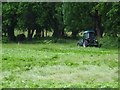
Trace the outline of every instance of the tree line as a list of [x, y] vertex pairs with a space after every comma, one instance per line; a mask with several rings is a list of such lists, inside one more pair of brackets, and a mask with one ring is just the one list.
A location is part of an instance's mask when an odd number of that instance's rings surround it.
[[33, 34], [36, 30], [36, 35], [35, 33], [34, 37], [38, 37], [40, 38], [45, 36], [45, 32], [46, 32], [46, 36], [48, 31], [52, 31], [53, 32], [52, 36], [56, 38], [60, 38], [63, 37], [63, 39], [66, 35], [66, 32], [70, 31], [72, 32], [71, 36], [74, 38], [76, 38], [78, 33], [85, 30], [89, 29], [93, 29], [95, 30], [98, 37], [102, 37], [104, 32], [104, 34], [116, 37], [120, 34], [120, 24], [119, 26], [120, 20], [120, 3], [118, 2], [94, 2], [76, 2], [38, 2], [3, 2], [2, 5], [2, 32], [5, 36], [6, 34], [10, 40], [15, 41], [16, 39], [16, 37], [14, 32], [15, 28], [16, 30], [27, 31], [28, 33], [27, 37], [29, 41], [30, 40], [31, 40], [33, 36]]

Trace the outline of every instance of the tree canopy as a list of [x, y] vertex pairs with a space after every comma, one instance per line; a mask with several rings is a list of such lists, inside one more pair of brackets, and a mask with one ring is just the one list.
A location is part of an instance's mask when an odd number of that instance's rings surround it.
[[33, 34], [36, 30], [36, 37], [44, 37], [45, 32], [45, 30], [47, 35], [47, 31], [53, 31], [53, 35], [52, 36], [57, 38], [64, 37], [66, 32], [70, 31], [72, 32], [71, 36], [74, 38], [76, 38], [78, 33], [87, 29], [92, 29], [96, 30], [97, 34], [97, 36], [101, 37], [103, 34], [103, 32], [108, 35], [114, 36], [116, 37], [119, 33], [120, 35], [120, 25], [119, 27], [120, 20], [120, 16], [119, 18], [120, 12], [120, 3], [114, 2], [102, 2], [98, 3], [82, 2], [77, 3], [69, 2], [24, 2], [19, 2], [15, 3], [11, 2], [4, 2], [2, 6], [2, 29], [3, 33], [7, 34], [10, 40], [15, 40], [15, 36], [14, 32], [15, 28], [17, 30], [27, 31], [28, 33], [27, 37], [30, 41], [32, 39], [33, 35]]

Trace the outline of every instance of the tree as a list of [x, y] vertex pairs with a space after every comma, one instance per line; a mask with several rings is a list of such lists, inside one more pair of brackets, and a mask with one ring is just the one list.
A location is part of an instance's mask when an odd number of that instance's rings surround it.
[[64, 35], [64, 31], [63, 16], [62, 7], [62, 3], [46, 3], [46, 6], [45, 6], [47, 13], [46, 11], [47, 15], [47, 18], [46, 16], [47, 20], [45, 21], [49, 24], [46, 24], [47, 26], [53, 30], [53, 35], [52, 36], [57, 38], [65, 36]]
[[91, 28], [93, 26], [92, 21], [92, 20], [89, 14], [93, 6], [93, 4], [89, 3], [64, 3], [64, 22], [67, 30], [72, 31], [72, 37], [75, 38], [76, 38], [79, 31], [81, 31]]
[[[120, 23], [119, 19], [120, 19], [119, 15], [120, 13], [120, 3], [103, 3], [76, 3], [50, 2], [42, 2], [34, 3], [36, 2], [26, 3], [21, 2], [17, 3], [12, 3], [14, 2], [10, 3], [3, 3], [2, 7], [3, 11], [3, 15], [2, 16], [3, 20], [2, 21], [3, 33], [7, 33], [10, 40], [15, 40], [14, 30], [20, 30], [27, 31], [28, 33], [28, 39], [31, 40], [33, 36], [34, 31], [36, 30], [36, 36], [39, 37], [44, 37], [45, 31], [46, 29], [46, 37], [47, 35], [47, 31], [53, 31], [53, 35], [52, 36], [56, 38], [63, 37], [65, 33], [65, 32], [69, 31], [73, 32], [72, 33], [71, 37], [76, 38], [78, 33], [87, 29], [95, 29], [97, 33], [97, 36], [100, 37], [102, 36], [103, 32], [112, 36], [116, 36], [120, 33], [119, 29], [120, 29], [119, 23]], [[104, 31], [103, 29], [104, 27]]]
[[31, 40], [34, 32], [36, 28], [38, 28], [36, 20], [37, 20], [37, 13], [38, 7], [37, 9], [38, 5], [38, 4], [31, 2], [33, 3], [21, 3], [20, 6], [22, 8], [18, 9], [22, 12], [20, 12], [19, 24], [20, 26], [18, 27], [23, 27], [22, 30], [23, 28], [26, 29], [28, 32], [28, 40]]
[[112, 3], [112, 7], [111, 8], [107, 13], [108, 14], [106, 14], [108, 18], [106, 22], [107, 26], [106, 24], [106, 28], [110, 30], [111, 31], [107, 31], [110, 32], [111, 35], [115, 37], [118, 35], [116, 34], [120, 34], [120, 24], [119, 26], [120, 20], [120, 15], [119, 17], [120, 13], [120, 9], [119, 6], [120, 8], [120, 3], [118, 2], [116, 3]]
[[17, 12], [19, 4], [20, 3], [3, 3], [2, 12], [3, 10], [2, 16], [2, 20], [3, 18], [2, 23], [3, 27], [2, 25], [3, 29], [2, 27], [3, 31], [3, 32], [7, 32], [8, 34], [9, 39], [13, 41], [15, 40], [14, 30], [16, 26], [17, 22], [17, 17], [18, 19]]
[[120, 11], [119, 6], [120, 8], [120, 3], [116, 2], [108, 2], [104, 3], [97, 3], [95, 7], [94, 6], [93, 10], [97, 9], [99, 11], [99, 15], [100, 13], [102, 18], [101, 19], [101, 24], [104, 29], [104, 32], [109, 35], [114, 36], [118, 36], [116, 35], [120, 32], [119, 31], [120, 28], [118, 24], [120, 21], [119, 22], [120, 16], [119, 18]]

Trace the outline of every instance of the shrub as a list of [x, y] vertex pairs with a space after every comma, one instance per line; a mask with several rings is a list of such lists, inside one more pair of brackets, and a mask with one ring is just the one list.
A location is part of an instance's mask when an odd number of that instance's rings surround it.
[[102, 38], [101, 37], [100, 43], [101, 43], [103, 48], [118, 48], [118, 38], [117, 37], [105, 36]]
[[16, 40], [19, 41], [24, 41], [25, 39], [25, 35], [23, 34], [19, 34], [18, 36], [17, 34]]
[[8, 37], [3, 35], [2, 38], [2, 43], [6, 43], [10, 41], [9, 40]]

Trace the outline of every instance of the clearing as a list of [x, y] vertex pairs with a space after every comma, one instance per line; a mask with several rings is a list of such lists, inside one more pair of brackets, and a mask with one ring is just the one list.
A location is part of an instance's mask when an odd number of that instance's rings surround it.
[[9, 88], [13, 87], [20, 88], [45, 88], [43, 87], [50, 88], [67, 88], [65, 87], [72, 88], [77, 88], [75, 87], [82, 88], [104, 88], [108, 87], [113, 88], [118, 88], [118, 50], [116, 49], [109, 49], [101, 48], [89, 47], [85, 48], [81, 47], [77, 47], [75, 42], [71, 42], [73, 43], [50, 43], [24, 44], [19, 44], [15, 43], [5, 44], [2, 45], [2, 71], [0, 74], [0, 78], [2, 81], [2, 88]]

